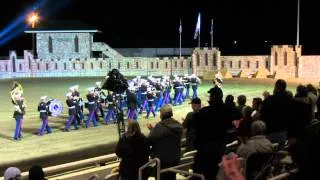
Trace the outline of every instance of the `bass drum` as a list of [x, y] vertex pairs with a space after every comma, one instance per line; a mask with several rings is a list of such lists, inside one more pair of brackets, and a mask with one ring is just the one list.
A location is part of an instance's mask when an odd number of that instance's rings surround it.
[[56, 117], [60, 115], [63, 111], [63, 106], [61, 102], [62, 101], [60, 101], [56, 99], [50, 99], [47, 103], [48, 111], [48, 115], [51, 116]]

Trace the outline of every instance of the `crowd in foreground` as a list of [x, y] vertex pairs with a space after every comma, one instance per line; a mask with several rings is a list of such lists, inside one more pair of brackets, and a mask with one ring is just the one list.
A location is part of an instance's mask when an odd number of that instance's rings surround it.
[[[259, 156], [281, 150], [287, 151], [291, 157], [295, 166], [300, 170], [294, 175], [293, 179], [317, 179], [320, 159], [319, 153], [320, 149], [320, 134], [319, 111], [320, 106], [319, 91], [311, 85], [297, 87], [295, 95], [286, 89], [286, 81], [278, 80], [275, 84], [273, 93], [263, 92], [263, 98], [257, 97], [253, 99], [252, 106], [248, 106], [245, 95], [238, 96], [235, 104], [233, 95], [227, 95], [224, 102], [222, 89], [216, 86], [209, 90], [209, 106], [201, 107], [201, 99], [193, 98], [191, 104], [193, 111], [187, 114], [182, 124], [173, 118], [174, 113], [170, 105], [164, 105], [160, 110], [160, 117], [161, 121], [154, 126], [148, 125], [150, 132], [146, 137], [141, 131], [137, 121], [130, 121], [126, 134], [119, 141], [116, 148], [116, 153], [121, 159], [119, 170], [121, 180], [133, 180], [138, 179], [138, 169], [152, 158], [159, 158], [161, 169], [172, 167], [178, 165], [181, 157], [181, 141], [184, 129], [186, 130], [187, 151], [197, 150], [194, 160], [192, 169], [194, 173], [203, 174], [207, 180], [218, 179], [240, 180], [250, 179], [251, 175], [246, 172], [253, 165], [249, 162], [255, 154]], [[233, 152], [229, 152], [226, 145], [236, 139], [240, 143]], [[167, 180], [176, 179], [176, 173], [161, 173], [161, 179]], [[144, 179], [153, 174], [153, 170], [146, 169], [144, 173]], [[262, 166], [258, 161], [254, 161], [254, 166]], [[239, 162], [239, 156], [243, 159], [242, 163]], [[263, 173], [263, 180], [267, 175]]]

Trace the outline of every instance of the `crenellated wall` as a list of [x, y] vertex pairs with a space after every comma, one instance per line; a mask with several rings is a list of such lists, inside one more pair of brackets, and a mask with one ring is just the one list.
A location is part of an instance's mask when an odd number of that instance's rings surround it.
[[320, 77], [320, 56], [301, 56], [298, 61], [299, 61], [299, 71], [298, 69], [299, 75], [298, 73], [299, 78], [310, 79], [319, 79]]

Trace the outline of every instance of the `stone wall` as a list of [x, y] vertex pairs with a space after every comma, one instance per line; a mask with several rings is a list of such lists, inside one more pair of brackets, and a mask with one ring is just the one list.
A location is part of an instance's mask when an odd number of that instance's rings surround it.
[[220, 56], [220, 52], [219, 49], [215, 48], [211, 49], [212, 48], [195, 48], [192, 55], [192, 73], [193, 73], [199, 76], [202, 76], [208, 72], [217, 71], [221, 69], [221, 65], [220, 60], [221, 60]]
[[[91, 33], [37, 33], [36, 38], [37, 54], [40, 59], [59, 59], [80, 58], [82, 59], [91, 57], [92, 35]], [[50, 40], [52, 45], [52, 52], [50, 49]], [[78, 48], [76, 48], [76, 44], [78, 44]]]
[[301, 56], [298, 61], [299, 61], [299, 78], [312, 79], [320, 79], [320, 56]]

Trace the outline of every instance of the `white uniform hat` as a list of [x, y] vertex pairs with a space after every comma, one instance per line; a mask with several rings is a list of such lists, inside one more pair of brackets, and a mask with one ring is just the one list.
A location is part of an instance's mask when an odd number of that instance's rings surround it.
[[148, 93], [150, 90], [151, 92], [151, 88], [147, 88]]
[[137, 76], [137, 79], [140, 79], [141, 77], [142, 76]]
[[45, 100], [47, 97], [48, 96], [44, 96], [40, 97], [41, 100]]
[[66, 94], [66, 97], [71, 97], [72, 95], [72, 93], [70, 92]]
[[90, 87], [86, 90], [88, 90], [88, 92], [94, 92], [95, 87], [94, 89], [94, 87]]
[[100, 80], [99, 82], [94, 83], [98, 86], [102, 85], [101, 84]]

